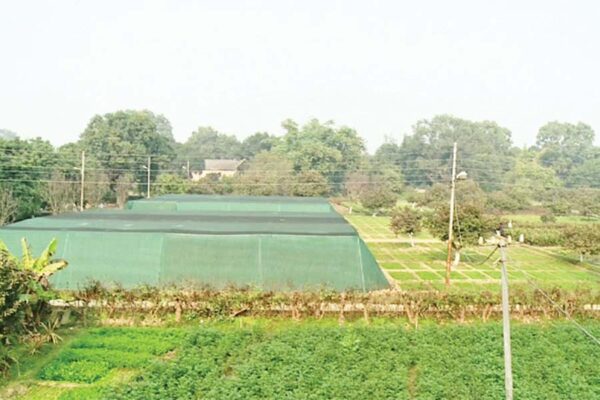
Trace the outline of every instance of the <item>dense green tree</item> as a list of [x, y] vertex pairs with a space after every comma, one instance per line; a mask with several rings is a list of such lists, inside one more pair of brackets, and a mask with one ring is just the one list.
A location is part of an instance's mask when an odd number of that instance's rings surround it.
[[414, 127], [412, 135], [406, 136], [403, 140], [398, 158], [407, 183], [413, 186], [422, 186], [449, 180], [451, 172], [452, 147], [454, 142], [458, 142], [458, 171], [464, 170], [485, 189], [499, 188], [501, 179], [505, 172], [511, 169], [514, 162], [510, 131], [491, 121], [474, 122], [447, 115], [440, 115], [428, 120], [419, 121]]
[[[554, 190], [562, 186], [562, 182], [558, 177], [553, 169], [541, 165], [539, 161], [539, 153], [528, 150], [521, 150], [518, 154], [513, 168], [507, 172], [503, 179], [505, 183], [502, 192], [503, 194], [510, 197], [514, 206], [521, 208], [532, 202], [541, 200], [545, 194]], [[496, 196], [496, 200], [500, 200], [500, 196]]]
[[258, 154], [254, 159], [249, 162], [245, 170], [236, 178], [236, 191], [242, 194], [271, 196], [274, 195], [291, 195], [294, 176], [293, 162], [280, 155], [269, 152], [264, 152]]
[[382, 163], [394, 165], [398, 165], [401, 160], [401, 155], [402, 151], [400, 146], [395, 142], [387, 137], [385, 142], [377, 149], [373, 158], [376, 163]]
[[327, 196], [330, 192], [330, 188], [327, 179], [317, 171], [302, 171], [294, 175], [291, 191], [292, 196], [309, 197], [318, 197]]
[[293, 162], [293, 166], [296, 171], [306, 171], [313, 170], [318, 172], [324, 176], [339, 189], [347, 174], [357, 169], [365, 149], [363, 140], [355, 130], [345, 126], [337, 127], [330, 121], [323, 123], [313, 119], [300, 128], [293, 120], [286, 120], [282, 124], [286, 132], [281, 141], [275, 148], [276, 152], [289, 158]]
[[112, 189], [116, 191], [116, 182], [122, 175], [129, 175], [137, 181], [145, 185], [147, 172], [141, 167], [146, 165], [148, 155], [159, 155], [152, 158], [151, 168], [153, 172], [150, 177], [155, 177], [161, 166], [167, 164], [175, 155], [173, 148], [173, 139], [170, 129], [170, 125], [164, 116], [156, 115], [149, 111], [126, 110], [107, 114], [94, 116], [81, 135], [79, 147], [85, 151], [90, 160], [95, 160], [109, 179]]
[[22, 140], [18, 139], [6, 140], [0, 140], [0, 182], [6, 191], [10, 191], [18, 204], [18, 208], [14, 217], [17, 220], [40, 214], [45, 206], [45, 201], [43, 195], [43, 189], [46, 181], [50, 180], [53, 171], [60, 168], [53, 146], [47, 141], [37, 138], [38, 139]]
[[543, 165], [552, 168], [561, 179], [568, 180], [573, 169], [584, 163], [590, 154], [593, 146], [594, 136], [594, 132], [590, 126], [581, 122], [577, 124], [565, 123], [555, 121], [548, 123], [540, 128], [536, 140], [536, 144], [541, 152], [540, 160]]
[[269, 151], [279, 142], [279, 138], [264, 132], [258, 132], [243, 140], [241, 144], [241, 156], [245, 159], [251, 159], [255, 157], [258, 153]]
[[600, 148], [595, 148], [591, 153], [590, 151], [588, 158], [581, 164], [574, 167], [571, 171], [566, 183], [568, 186], [575, 187], [585, 187], [600, 188]]
[[210, 127], [200, 127], [193, 132], [186, 142], [179, 146], [177, 151], [180, 162], [185, 162], [190, 161], [193, 169], [203, 169], [203, 160], [208, 159], [240, 159], [242, 156], [242, 145], [235, 136], [221, 133]]

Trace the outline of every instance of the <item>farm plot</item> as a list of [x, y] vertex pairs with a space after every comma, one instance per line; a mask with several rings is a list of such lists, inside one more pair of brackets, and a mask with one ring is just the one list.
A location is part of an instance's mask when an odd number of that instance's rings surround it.
[[[431, 238], [427, 233], [419, 235], [416, 246], [412, 247], [406, 238], [395, 238], [388, 228], [389, 219], [385, 217], [352, 216], [348, 218], [358, 231], [389, 278], [392, 278], [398, 287], [403, 290], [420, 289], [442, 289], [444, 285], [446, 258], [446, 249], [444, 244]], [[539, 248], [515, 244], [508, 249], [508, 267], [511, 283], [524, 286], [533, 283], [546, 287], [560, 287], [567, 289], [586, 287], [600, 287], [600, 267], [592, 264], [579, 264], [575, 258], [558, 248]], [[495, 263], [498, 258], [497, 253], [486, 261], [493, 248], [488, 246], [475, 246], [463, 250], [461, 263], [451, 273], [452, 286], [459, 289], [479, 291], [483, 289], [498, 290], [500, 275], [499, 266]]]
[[[37, 367], [33, 366], [12, 388], [8, 387], [7, 391], [23, 392], [23, 396], [15, 398], [36, 399], [80, 399], [95, 398], [105, 386], [117, 384], [134, 376], [137, 371], [165, 357], [182, 341], [186, 334], [185, 329], [146, 328], [98, 328], [86, 331], [64, 345], [59, 353]], [[0, 398], [4, 398], [1, 391]]]
[[[119, 382], [115, 381], [83, 385], [79, 377], [69, 382], [73, 387], [64, 386], [60, 392], [50, 386], [40, 398], [77, 399], [310, 399], [396, 399], [424, 398], [497, 399], [503, 396], [502, 328], [500, 323], [465, 325], [447, 325], [425, 324], [418, 330], [404, 328], [401, 320], [377, 319], [370, 325], [353, 321], [340, 328], [335, 320], [307, 321], [301, 324], [288, 321], [260, 321], [243, 318], [243, 322], [215, 323], [192, 329], [180, 343], [171, 357], [163, 357], [143, 368], [140, 372], [128, 375]], [[600, 397], [600, 365], [597, 361], [597, 346], [572, 325], [563, 322], [531, 325], [515, 324], [513, 328], [513, 366], [516, 398], [540, 399], [559, 398], [591, 399]], [[113, 341], [104, 343], [106, 352], [121, 351], [125, 342], [133, 349], [139, 349], [127, 329], [117, 329]], [[80, 365], [80, 372], [65, 378], [88, 376], [96, 367], [90, 363]], [[61, 365], [73, 348], [68, 346], [49, 365]], [[600, 322], [588, 321], [583, 325], [596, 336], [600, 335]], [[33, 399], [34, 392], [20, 398]]]

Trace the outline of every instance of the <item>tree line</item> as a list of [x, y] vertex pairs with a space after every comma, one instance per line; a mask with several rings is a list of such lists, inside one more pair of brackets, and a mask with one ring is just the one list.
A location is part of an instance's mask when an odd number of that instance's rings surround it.
[[[449, 180], [453, 142], [458, 142], [458, 169], [467, 171], [470, 180], [485, 192], [489, 206], [510, 212], [541, 203], [551, 204], [555, 213], [569, 212], [574, 197], [582, 197], [581, 201], [591, 201], [595, 196], [579, 195], [583, 188], [600, 189], [600, 148], [594, 145], [594, 132], [590, 126], [580, 123], [549, 122], [538, 130], [535, 146], [520, 149], [513, 144], [510, 130], [491, 121], [471, 121], [447, 115], [441, 115], [417, 122], [410, 133], [399, 142], [388, 140], [373, 154], [367, 154], [364, 140], [355, 129], [328, 121], [311, 120], [302, 125], [290, 119], [283, 121], [284, 135], [278, 136], [265, 132], [258, 132], [242, 140], [209, 127], [198, 127], [183, 144], [174, 139], [170, 122], [162, 115], [147, 111], [124, 110], [92, 117], [77, 141], [56, 148], [41, 138], [22, 140], [13, 132], [0, 129], [0, 224], [44, 213], [58, 213], [79, 207], [81, 152], [86, 153], [84, 195], [84, 205], [95, 206], [104, 203], [123, 204], [129, 196], [144, 195], [147, 190], [148, 166], [153, 193], [202, 193], [313, 196], [343, 196], [361, 203], [374, 210], [384, 208], [400, 196], [416, 196], [423, 189], [446, 187]], [[204, 159], [248, 159], [240, 174], [233, 177], [208, 176], [193, 182], [189, 179], [191, 171], [202, 170]]]

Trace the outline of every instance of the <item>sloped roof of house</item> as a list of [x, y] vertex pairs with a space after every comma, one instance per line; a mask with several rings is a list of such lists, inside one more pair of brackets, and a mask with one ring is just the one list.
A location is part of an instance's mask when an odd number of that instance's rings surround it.
[[239, 167], [245, 160], [225, 159], [205, 159], [204, 162], [204, 171], [236, 171]]

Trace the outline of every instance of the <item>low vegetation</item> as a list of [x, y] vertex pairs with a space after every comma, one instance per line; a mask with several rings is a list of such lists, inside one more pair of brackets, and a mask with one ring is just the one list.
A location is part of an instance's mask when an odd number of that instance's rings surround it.
[[[21, 385], [20, 399], [34, 399], [42, 390], [46, 399], [103, 399], [228, 398], [251, 399], [278, 398], [336, 398], [359, 399], [463, 398], [496, 399], [503, 391], [502, 327], [499, 323], [456, 325], [423, 324], [418, 330], [406, 327], [404, 320], [375, 319], [368, 325], [361, 321], [349, 321], [340, 327], [336, 320], [307, 321], [301, 325], [285, 320], [243, 318], [234, 322], [208, 323], [204, 326], [191, 328], [107, 328], [87, 330], [53, 356], [45, 366], [32, 366], [33, 379], [16, 381], [8, 389]], [[597, 398], [600, 394], [597, 378], [600, 374], [595, 344], [569, 323], [547, 323], [531, 325], [516, 323], [513, 327], [513, 366], [516, 397], [526, 399], [569, 398]], [[597, 321], [587, 321], [582, 324], [595, 335], [600, 335], [600, 326]], [[114, 373], [126, 378], [118, 381]]]

